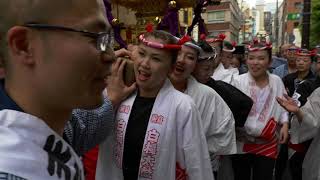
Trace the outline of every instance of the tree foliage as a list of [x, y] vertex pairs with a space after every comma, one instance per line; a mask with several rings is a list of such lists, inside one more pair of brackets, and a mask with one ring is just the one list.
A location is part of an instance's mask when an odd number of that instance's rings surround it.
[[320, 44], [320, 1], [318, 0], [312, 0], [311, 7], [311, 24], [310, 41], [310, 47], [314, 47], [319, 44]]

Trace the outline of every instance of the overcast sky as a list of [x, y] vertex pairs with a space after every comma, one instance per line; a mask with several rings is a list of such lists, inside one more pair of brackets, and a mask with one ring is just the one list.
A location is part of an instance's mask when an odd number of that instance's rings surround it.
[[[259, 2], [260, 1], [260, 2], [264, 0], [261, 0], [243, 0], [245, 1], [249, 4], [250, 4], [251, 7], [254, 7], [257, 1]], [[276, 0], [265, 0], [263, 1], [266, 3], [276, 2]], [[282, 0], [278, 0], [279, 4], [283, 1]]]

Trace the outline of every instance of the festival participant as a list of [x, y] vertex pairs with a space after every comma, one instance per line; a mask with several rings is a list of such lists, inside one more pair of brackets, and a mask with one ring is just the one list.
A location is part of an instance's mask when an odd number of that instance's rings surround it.
[[[292, 144], [292, 141], [290, 141], [289, 146], [290, 147], [289, 152], [290, 156], [289, 163], [289, 169], [293, 180], [301, 180], [302, 178], [302, 167], [303, 161], [312, 140], [308, 140], [308, 141], [298, 144]], [[307, 98], [310, 96], [313, 91], [319, 87], [320, 87], [320, 81], [319, 72], [315, 78], [306, 79], [300, 82], [297, 86], [292, 96], [293, 99], [299, 107], [302, 107], [307, 102]], [[311, 69], [310, 67], [311, 61], [309, 55], [314, 52], [307, 52], [303, 53], [301, 52], [297, 52], [299, 53], [298, 57], [297, 58], [297, 72], [299, 73], [301, 70], [306, 69], [305, 65], [309, 66], [309, 74], [311, 73]], [[316, 55], [315, 58], [316, 59], [316, 63], [320, 62], [320, 56]], [[299, 56], [306, 61], [300, 62], [299, 61], [300, 57]]]
[[182, 45], [177, 45], [174, 37], [167, 33], [162, 31], [148, 32], [139, 36], [140, 42], [134, 53], [134, 71], [138, 88], [137, 92], [121, 103], [116, 116], [116, 128], [113, 136], [106, 139], [104, 143], [100, 145], [96, 177], [99, 180], [103, 180], [107, 178], [111, 180], [132, 179], [189, 179], [193, 180], [204, 179], [209, 180], [213, 179], [207, 146], [204, 134], [201, 127], [201, 118], [198, 110], [191, 98], [174, 89], [167, 77], [176, 59], [177, 51]]
[[[272, 180], [275, 161], [277, 154], [277, 149], [278, 143], [286, 143], [288, 136], [288, 113], [280, 106], [276, 102], [276, 96], [282, 96], [286, 92], [283, 84], [280, 78], [267, 72], [269, 66], [271, 62], [271, 54], [272, 48], [271, 44], [254, 41], [250, 47], [247, 61], [249, 72], [241, 75], [235, 78], [233, 84], [236, 87], [253, 99], [254, 104], [243, 128], [237, 129], [237, 138], [238, 154], [232, 157], [232, 161], [234, 172], [234, 176], [236, 180], [250, 179], [252, 173], [253, 180]], [[280, 132], [277, 132], [277, 126], [281, 127]]]
[[219, 94], [229, 107], [232, 112], [235, 119], [235, 123], [236, 127], [242, 127], [244, 124], [251, 109], [253, 102], [250, 97], [249, 97], [239, 90], [233, 86], [223, 81], [217, 81], [210, 77], [212, 73], [212, 67], [215, 60], [216, 54], [214, 49], [205, 41], [200, 40], [198, 44], [202, 50], [199, 56], [197, 61], [196, 66], [192, 74], [196, 79], [199, 83], [205, 84], [213, 89]]
[[[282, 78], [291, 73], [297, 72], [296, 71], [296, 55], [295, 55], [298, 48], [297, 46], [288, 44], [286, 45], [284, 45], [282, 49], [282, 53], [283, 57], [288, 61], [284, 64], [280, 65], [276, 67], [274, 67], [274, 69], [272, 73], [279, 76], [281, 78]], [[272, 66], [271, 68], [273, 68]]]
[[[286, 65], [286, 69], [287, 67], [287, 51], [289, 47], [290, 49], [291, 44], [283, 44], [283, 45], [279, 47], [279, 56], [272, 56], [272, 62], [269, 68], [273, 74], [274, 72], [274, 70], [278, 67], [283, 66], [281, 65]], [[281, 69], [282, 72], [278, 72], [278, 73], [282, 73], [283, 67]], [[278, 74], [277, 74], [275, 75], [280, 75]], [[281, 79], [283, 77], [282, 75]]]
[[217, 37], [211, 38], [206, 39], [206, 40], [209, 44], [211, 46], [216, 49], [217, 57], [216, 57], [214, 62], [213, 65], [213, 70], [214, 70], [218, 67], [221, 62], [221, 52], [223, 48], [223, 42], [226, 37], [227, 36], [223, 34], [219, 34]]
[[278, 103], [288, 111], [294, 114], [293, 119], [291, 122], [291, 132], [290, 136], [292, 142], [296, 144], [304, 142], [313, 138], [312, 142], [303, 161], [302, 174], [302, 179], [307, 180], [320, 180], [320, 164], [317, 158], [319, 154], [320, 150], [319, 144], [320, 138], [319, 130], [320, 124], [319, 125], [320, 98], [319, 100], [320, 94], [320, 88], [317, 88], [308, 98], [306, 104], [302, 107], [300, 109], [295, 100], [294, 100], [288, 96], [284, 97], [286, 98], [280, 97], [277, 98]]
[[312, 79], [308, 79], [304, 81], [299, 84], [297, 89], [294, 93], [293, 98], [297, 103], [298, 106], [301, 107], [307, 102], [307, 98], [310, 96], [313, 91], [319, 87], [320, 87], [320, 54], [318, 54], [315, 56], [315, 60], [317, 67], [316, 66], [317, 72], [316, 77]]
[[[221, 80], [227, 83], [231, 83], [233, 77], [239, 75], [239, 71], [237, 68], [233, 68], [231, 65], [231, 61], [233, 57], [233, 53], [236, 49], [235, 48], [236, 44], [235, 43], [231, 43], [227, 41], [223, 41], [222, 43], [221, 41], [222, 47], [219, 52], [219, 49], [218, 51], [219, 57], [217, 58], [221, 61], [220, 62], [216, 68], [214, 68], [214, 72], [213, 73], [212, 78], [216, 80]], [[213, 40], [213, 43], [215, 39], [211, 40], [212, 39], [207, 39], [207, 42], [211, 43]]]
[[[65, 125], [71, 116], [72, 110], [76, 108], [91, 109], [99, 107], [103, 102], [102, 92], [105, 87], [104, 78], [110, 74], [110, 68], [115, 58], [112, 49], [112, 41], [109, 26], [106, 21], [104, 6], [102, 0], [80, 0], [75, 3], [61, 0], [53, 2], [49, 1], [1, 0], [0, 5], [2, 15], [0, 19], [0, 54], [5, 72], [4, 80], [1, 80], [0, 91], [0, 176], [3, 179], [84, 179], [82, 163], [74, 150], [62, 137]], [[24, 7], [22, 11], [17, 12], [17, 7]], [[86, 13], [82, 13], [85, 8]]]
[[[195, 69], [192, 74], [196, 78], [199, 83], [205, 84], [215, 90], [222, 98], [226, 103], [232, 112], [235, 119], [235, 127], [243, 127], [244, 124], [251, 109], [253, 102], [250, 97], [249, 97], [239, 90], [233, 86], [223, 81], [216, 81], [211, 77], [213, 69], [212, 67], [216, 56], [215, 49], [210, 46], [206, 41], [200, 40], [198, 43], [202, 50], [199, 56]], [[233, 179], [233, 172], [231, 162], [229, 156], [223, 156], [219, 159], [220, 165], [218, 173], [218, 179]]]
[[312, 79], [315, 77], [311, 70], [312, 60], [312, 56], [313, 56], [312, 52], [309, 51], [305, 49], [300, 49], [295, 52], [296, 67], [297, 71], [289, 74], [284, 77], [283, 80], [286, 90], [287, 88], [288, 94], [291, 98], [300, 83], [305, 80], [308, 79]]
[[177, 61], [173, 71], [170, 75], [170, 80], [176, 89], [188, 95], [193, 99], [199, 110], [202, 118], [202, 126], [205, 133], [212, 162], [214, 171], [218, 170], [218, 155], [226, 155], [236, 153], [235, 134], [235, 125], [234, 118], [230, 109], [217, 92], [203, 84], [199, 83], [191, 74], [195, 68], [201, 48], [192, 41], [184, 44], [178, 54]]
[[231, 62], [231, 66], [234, 68], [237, 68], [239, 72], [239, 74], [243, 74], [247, 72], [248, 71], [247, 68], [245, 61], [245, 46], [243, 45], [238, 45], [235, 47], [236, 49], [233, 53], [233, 57]]

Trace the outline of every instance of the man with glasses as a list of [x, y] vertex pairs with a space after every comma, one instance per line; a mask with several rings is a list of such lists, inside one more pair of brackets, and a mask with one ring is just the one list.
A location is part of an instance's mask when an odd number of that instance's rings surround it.
[[[2, 15], [0, 19], [0, 54], [6, 74], [0, 85], [0, 179], [84, 179], [82, 164], [78, 156], [73, 149], [62, 137], [65, 125], [71, 115], [72, 110], [76, 108], [87, 109], [93, 109], [99, 107], [103, 102], [102, 92], [105, 88], [105, 78], [110, 74], [111, 66], [115, 58], [112, 48], [112, 39], [110, 33], [110, 27], [106, 21], [105, 12], [102, 0], [90, 0], [66, 1], [62, 0], [50, 1], [2, 0], [0, 4]], [[124, 63], [117, 62], [114, 68], [123, 69]]]
[[297, 72], [296, 71], [296, 57], [295, 53], [298, 48], [297, 46], [293, 45], [292, 45], [288, 47], [287, 46], [283, 47], [282, 51], [284, 51], [283, 56], [287, 59], [287, 63], [281, 65], [275, 68], [272, 73], [279, 76], [281, 78], [282, 78], [291, 73]]

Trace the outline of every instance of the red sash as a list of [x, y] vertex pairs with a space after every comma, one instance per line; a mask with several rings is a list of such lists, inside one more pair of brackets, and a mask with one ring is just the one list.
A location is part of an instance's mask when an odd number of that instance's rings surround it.
[[266, 143], [262, 144], [244, 144], [243, 149], [244, 152], [260, 155], [275, 159], [277, 158], [277, 144], [278, 144], [277, 140], [278, 140], [275, 134], [277, 123], [274, 119], [275, 118], [273, 118], [269, 120], [262, 132], [259, 138], [260, 138], [266, 141]]
[[179, 163], [176, 163], [176, 180], [187, 180], [188, 175], [187, 174], [185, 169], [182, 169]]
[[290, 142], [289, 141], [288, 147], [298, 152], [302, 152], [300, 153], [306, 152], [307, 149], [304, 144], [293, 144]]

